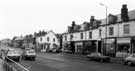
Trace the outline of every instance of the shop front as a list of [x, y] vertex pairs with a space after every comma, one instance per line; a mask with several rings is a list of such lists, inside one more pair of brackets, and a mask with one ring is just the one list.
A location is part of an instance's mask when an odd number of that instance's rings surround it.
[[102, 53], [105, 55], [111, 56], [115, 56], [116, 48], [116, 39], [114, 38], [110, 38], [108, 39], [104, 39], [103, 42], [102, 49]]
[[75, 44], [75, 53], [82, 53], [83, 51], [83, 42], [77, 42], [73, 43]]
[[125, 57], [131, 53], [131, 48], [132, 50], [131, 45], [131, 38], [117, 38], [117, 45], [116, 56], [119, 57]]
[[84, 46], [83, 50], [83, 54], [88, 54], [94, 52], [96, 52], [97, 46], [97, 41], [95, 40], [91, 40], [89, 41], [85, 41], [83, 44]]
[[71, 50], [71, 42], [66, 42], [62, 44], [64, 45], [63, 46], [62, 51], [69, 50]]
[[41, 47], [41, 51], [43, 52], [47, 52], [45, 51], [49, 50], [50, 46], [50, 43], [45, 43], [40, 45]]

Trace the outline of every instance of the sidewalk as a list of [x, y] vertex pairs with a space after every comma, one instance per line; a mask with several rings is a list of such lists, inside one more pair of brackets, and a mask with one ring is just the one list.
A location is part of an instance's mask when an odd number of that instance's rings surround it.
[[4, 62], [1, 58], [0, 60], [0, 71], [5, 71], [4, 66]]

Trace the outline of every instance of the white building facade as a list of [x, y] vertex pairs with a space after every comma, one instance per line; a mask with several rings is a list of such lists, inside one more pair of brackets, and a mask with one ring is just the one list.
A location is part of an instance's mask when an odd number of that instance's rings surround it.
[[[94, 52], [100, 52], [104, 54], [110, 55], [110, 54], [118, 55], [118, 53], [135, 53], [135, 21], [135, 10], [129, 11], [127, 10], [129, 9], [125, 9], [127, 6], [128, 5], [123, 5], [122, 7], [121, 14], [115, 15], [109, 15], [108, 18], [107, 24], [105, 23], [106, 19], [99, 20], [101, 21], [100, 26], [96, 27], [97, 28], [88, 29], [72, 32], [68, 32], [63, 34], [62, 36], [63, 40], [63, 50], [67, 48], [67, 47], [73, 51], [76, 52], [86, 52], [88, 51], [89, 53]], [[125, 12], [126, 10], [128, 13]], [[90, 23], [91, 25], [91, 20]], [[124, 16], [123, 15], [124, 12]], [[80, 28], [82, 29], [82, 27]], [[124, 11], [123, 10], [124, 8]], [[125, 16], [126, 15], [128, 16]], [[69, 45], [71, 46], [68, 46]]]
[[59, 42], [57, 37], [56, 37], [54, 32], [51, 31], [46, 34], [42, 36], [36, 37], [36, 47], [40, 49], [42, 51], [52, 50], [53, 49], [58, 47], [59, 46]]

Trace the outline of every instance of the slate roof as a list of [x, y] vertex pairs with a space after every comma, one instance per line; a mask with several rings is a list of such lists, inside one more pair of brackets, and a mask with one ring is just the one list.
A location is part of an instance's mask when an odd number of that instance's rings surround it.
[[[135, 10], [130, 10], [132, 11], [128, 11], [129, 20], [131, 20], [135, 19]], [[114, 16], [117, 16], [117, 22], [122, 22], [121, 15], [122, 14], [118, 14]], [[101, 20], [101, 25], [107, 24], [106, 23], [106, 19], [101, 19], [100, 22]]]

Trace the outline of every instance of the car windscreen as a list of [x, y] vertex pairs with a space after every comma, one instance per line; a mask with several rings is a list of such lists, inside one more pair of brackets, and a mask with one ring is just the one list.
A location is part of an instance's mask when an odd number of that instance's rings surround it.
[[132, 57], [135, 58], [135, 54], [133, 54]]
[[8, 51], [8, 54], [18, 54], [18, 52], [16, 51]]
[[27, 53], [35, 53], [35, 51], [34, 50], [31, 50], [27, 51]]

